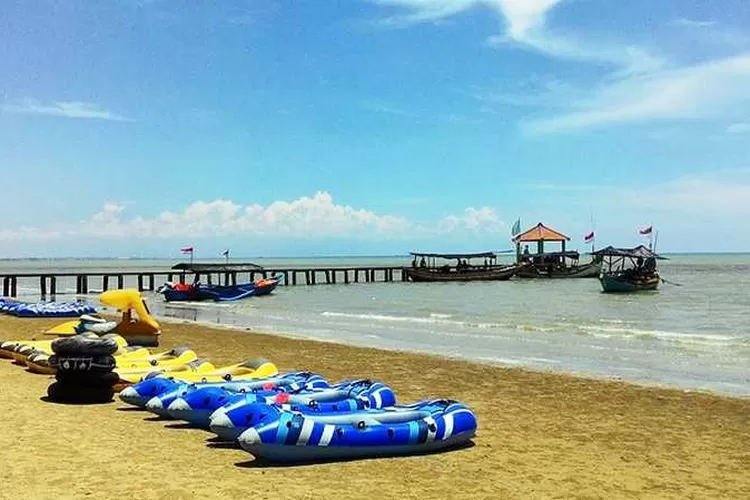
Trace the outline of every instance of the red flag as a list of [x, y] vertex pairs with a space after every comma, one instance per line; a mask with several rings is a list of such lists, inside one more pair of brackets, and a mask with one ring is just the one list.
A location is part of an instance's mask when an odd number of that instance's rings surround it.
[[584, 239], [585, 243], [588, 243], [594, 240], [594, 231], [591, 231], [591, 232], [585, 235]]
[[648, 235], [652, 233], [652, 226], [650, 225], [647, 227], [639, 230], [639, 234], [644, 235]]
[[180, 249], [181, 253], [193, 253], [194, 248], [191, 246], [187, 247], [184, 247]]

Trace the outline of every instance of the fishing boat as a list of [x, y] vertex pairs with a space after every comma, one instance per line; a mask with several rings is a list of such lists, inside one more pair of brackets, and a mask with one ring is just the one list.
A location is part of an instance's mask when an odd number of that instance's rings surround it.
[[[481, 281], [503, 281], [508, 280], [518, 271], [518, 266], [497, 264], [497, 254], [493, 252], [450, 254], [439, 254], [433, 253], [411, 252], [410, 254], [413, 258], [411, 267], [403, 268], [403, 272], [407, 279], [413, 282], [458, 282]], [[472, 264], [470, 259], [484, 259], [481, 264]]]
[[643, 291], [656, 291], [662, 280], [656, 268], [656, 260], [666, 260], [666, 258], [657, 254], [643, 244], [633, 248], [617, 248], [609, 246], [593, 253], [602, 258], [605, 267], [600, 274], [599, 279], [604, 293], [625, 293]]
[[[572, 250], [566, 250], [566, 242], [570, 241], [570, 237], [551, 228], [539, 222], [538, 224], [524, 232], [516, 235], [513, 240], [516, 246], [516, 258], [519, 268], [515, 275], [521, 278], [595, 278], [600, 274], [602, 262], [600, 258], [594, 255], [591, 262], [581, 264], [579, 252]], [[545, 252], [544, 246], [546, 242], [561, 243], [561, 251]], [[531, 253], [528, 246], [536, 242], [536, 253]], [[524, 244], [524, 251], [520, 249]]]
[[[236, 283], [237, 274], [241, 272], [262, 272], [263, 267], [253, 264], [176, 264], [172, 269], [194, 273], [194, 280], [192, 284], [167, 282], [156, 291], [164, 296], [166, 301], [203, 301], [210, 300], [220, 302], [234, 301], [252, 297], [267, 295], [274, 291], [279, 283], [279, 277], [263, 278], [244, 283]], [[211, 284], [211, 275], [216, 273], [219, 277], [224, 276], [224, 284]], [[207, 275], [209, 283], [200, 283], [201, 275]]]

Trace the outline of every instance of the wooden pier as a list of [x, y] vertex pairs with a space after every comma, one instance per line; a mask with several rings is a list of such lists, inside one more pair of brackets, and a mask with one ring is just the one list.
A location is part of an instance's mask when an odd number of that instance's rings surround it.
[[[192, 283], [196, 280], [210, 284], [236, 284], [275, 276], [281, 278], [280, 286], [320, 285], [325, 284], [331, 285], [344, 284], [406, 281], [406, 275], [401, 267], [338, 267], [316, 268], [267, 268], [239, 271], [197, 272], [172, 269], [161, 271], [126, 271], [46, 273], [8, 273], [0, 275], [2, 286], [2, 296], [14, 298], [18, 297], [21, 286], [27, 294], [31, 288], [37, 289], [41, 297], [53, 296], [64, 293], [74, 293], [78, 295], [100, 292], [111, 289], [136, 288], [140, 291], [154, 291], [164, 282]], [[61, 283], [67, 282], [67, 286]]]

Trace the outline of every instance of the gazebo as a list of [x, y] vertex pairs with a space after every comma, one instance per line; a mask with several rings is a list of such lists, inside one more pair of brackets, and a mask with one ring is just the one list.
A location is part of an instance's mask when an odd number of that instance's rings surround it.
[[537, 249], [536, 255], [540, 255], [544, 254], [544, 242], [561, 242], [561, 254], [566, 255], [566, 242], [570, 241], [570, 237], [551, 228], [546, 226], [540, 222], [535, 226], [515, 236], [512, 241], [516, 244], [517, 261], [521, 258], [521, 245], [525, 243], [537, 243]]

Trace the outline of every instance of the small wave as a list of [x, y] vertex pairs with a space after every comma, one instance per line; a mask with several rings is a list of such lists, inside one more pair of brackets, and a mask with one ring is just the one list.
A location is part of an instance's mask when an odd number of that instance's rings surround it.
[[437, 313], [432, 313], [428, 316], [431, 318], [440, 319], [449, 319], [453, 316], [451, 314]]
[[378, 322], [401, 323], [409, 323], [431, 325], [446, 325], [454, 327], [472, 328], [479, 329], [492, 329], [509, 328], [513, 325], [498, 323], [489, 323], [466, 321], [462, 321], [450, 319], [451, 315], [445, 315], [449, 318], [436, 317], [432, 314], [428, 317], [400, 316], [372, 313], [350, 313], [325, 311], [319, 314], [324, 317], [374, 321]]
[[720, 346], [726, 346], [744, 342], [744, 337], [739, 337], [727, 335], [704, 335], [681, 332], [676, 332], [656, 330], [642, 330], [634, 328], [621, 328], [597, 326], [579, 325], [578, 328], [594, 337], [607, 339], [612, 338], [629, 338], [641, 340], [664, 341], [682, 344], [694, 344]]

